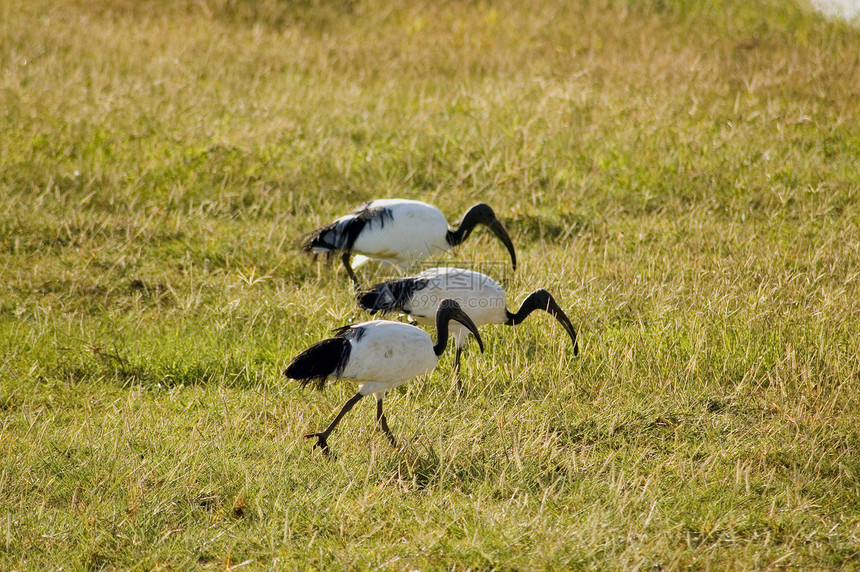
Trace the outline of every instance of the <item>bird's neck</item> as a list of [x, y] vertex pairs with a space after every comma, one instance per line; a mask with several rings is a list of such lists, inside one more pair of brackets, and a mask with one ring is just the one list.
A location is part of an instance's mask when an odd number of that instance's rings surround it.
[[542, 289], [531, 294], [523, 303], [516, 313], [512, 313], [506, 309], [506, 313], [507, 319], [506, 324], [511, 325], [516, 325], [520, 323], [534, 311], [539, 309], [547, 311], [550, 304], [548, 294]]
[[465, 241], [480, 221], [474, 211], [474, 209], [470, 209], [463, 217], [463, 218], [457, 227], [447, 231], [446, 240], [452, 247], [460, 244]]
[[461, 224], [455, 229], [449, 229], [446, 234], [446, 242], [452, 247], [460, 245], [465, 239], [468, 233], [465, 230]]
[[433, 347], [434, 352], [437, 357], [440, 357], [444, 352], [446, 348], [449, 335], [449, 321], [447, 317], [443, 317], [440, 312], [436, 318], [437, 340]]

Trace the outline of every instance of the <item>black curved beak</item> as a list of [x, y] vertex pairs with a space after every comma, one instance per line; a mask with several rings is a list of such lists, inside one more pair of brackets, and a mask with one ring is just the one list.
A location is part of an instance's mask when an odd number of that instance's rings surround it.
[[475, 337], [482, 353], [484, 352], [484, 348], [481, 336], [478, 331], [477, 327], [469, 316], [458, 306], [452, 309], [448, 319], [455, 320], [467, 328]]
[[574, 355], [579, 356], [579, 350], [576, 331], [570, 320], [561, 308], [557, 304], [554, 299], [550, 298], [546, 307], [546, 311], [554, 317], [563, 327], [569, 335], [572, 341], [574, 349]]
[[516, 270], [517, 263], [516, 256], [513, 244], [507, 232], [501, 223], [497, 218], [495, 218], [487, 224], [488, 228], [500, 239], [510, 253], [513, 269]]

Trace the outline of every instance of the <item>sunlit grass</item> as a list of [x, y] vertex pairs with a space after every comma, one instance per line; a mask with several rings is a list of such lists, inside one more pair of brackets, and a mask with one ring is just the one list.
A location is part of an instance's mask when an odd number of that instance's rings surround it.
[[[412, 3], [107, 0], [58, 3], [0, 2], [0, 565], [3, 569], [208, 567], [410, 569], [730, 569], [850, 567], [860, 554], [859, 375], [860, 180], [856, 160], [860, 146], [860, 33], [848, 23], [823, 19], [804, 4], [665, 1]], [[509, 229], [522, 264], [513, 274], [498, 243], [480, 230], [445, 261], [482, 265], [505, 285], [511, 307], [539, 286], [552, 291], [581, 334], [578, 359], [557, 322], [536, 314], [517, 328], [485, 327], [486, 354], [470, 344], [464, 359], [465, 398], [457, 396], [448, 354], [435, 371], [386, 397], [389, 424], [403, 447], [395, 452], [374, 425], [372, 405], [360, 402], [331, 437], [334, 460], [315, 454], [303, 434], [322, 428], [354, 389], [335, 383], [323, 394], [304, 392], [281, 375], [291, 356], [351, 320], [361, 320], [342, 271], [297, 253], [300, 235], [369, 199], [390, 195], [427, 200], [455, 219], [478, 200], [491, 204]], [[359, 270], [367, 280], [386, 278], [390, 270], [369, 263]]]

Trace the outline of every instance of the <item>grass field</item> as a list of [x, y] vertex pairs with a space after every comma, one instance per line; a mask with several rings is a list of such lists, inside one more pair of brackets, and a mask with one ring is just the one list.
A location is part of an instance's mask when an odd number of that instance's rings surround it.
[[[860, 556], [860, 31], [788, 1], [598, 0], [515, 2], [298, 1], [0, 0], [0, 569], [305, 569], [464, 570], [853, 568]], [[455, 219], [476, 201], [491, 203], [511, 233], [522, 265], [514, 274], [498, 241], [482, 230], [443, 261], [485, 266], [505, 284], [511, 307], [539, 286], [553, 292], [582, 335], [578, 359], [561, 327], [545, 314], [514, 328], [484, 327], [485, 355], [471, 345], [464, 360], [465, 397], [457, 396], [447, 353], [434, 373], [411, 382], [385, 399], [390, 426], [404, 447], [395, 452], [374, 425], [372, 403], [361, 402], [332, 435], [333, 460], [314, 452], [303, 434], [323, 428], [355, 387], [336, 383], [322, 393], [301, 390], [281, 374], [291, 356], [351, 319], [359, 319], [344, 272], [297, 253], [299, 237], [367, 199], [395, 196], [427, 200]], [[368, 281], [391, 271], [369, 264], [360, 270]]]

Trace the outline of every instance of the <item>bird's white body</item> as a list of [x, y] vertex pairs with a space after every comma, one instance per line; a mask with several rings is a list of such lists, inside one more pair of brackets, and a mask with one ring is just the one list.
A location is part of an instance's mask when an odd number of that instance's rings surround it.
[[483, 343], [478, 329], [453, 299], [441, 302], [436, 317], [437, 342], [434, 344], [429, 335], [417, 327], [397, 322], [383, 321], [366, 322], [339, 329], [334, 337], [323, 340], [304, 350], [290, 362], [284, 373], [288, 378], [298, 380], [303, 387], [312, 383], [322, 390], [327, 378], [332, 377], [349, 380], [358, 383], [359, 391], [347, 401], [326, 429], [305, 436], [318, 439], [315, 445], [328, 454], [328, 437], [346, 413], [366, 395], [373, 394], [376, 400], [376, 418], [380, 428], [386, 435], [392, 445], [396, 447], [396, 439], [388, 427], [382, 404], [385, 393], [414, 377], [428, 373], [435, 367], [447, 344], [450, 322], [467, 324], [483, 353]]
[[440, 255], [463, 242], [479, 224], [485, 226], [498, 237], [510, 254], [513, 268], [516, 269], [516, 253], [510, 237], [490, 206], [484, 203], [478, 203], [467, 210], [455, 228], [450, 226], [441, 211], [429, 204], [419, 201], [404, 199], [381, 199], [368, 202], [351, 213], [313, 231], [305, 237], [301, 248], [305, 252], [313, 254], [339, 255], [348, 275], [357, 287], [360, 282], [351, 265], [351, 258], [355, 255], [358, 259], [357, 264], [366, 259], [375, 259], [394, 266], [402, 271], [408, 270], [429, 257]]
[[376, 320], [351, 326], [344, 337], [351, 342], [351, 350], [348, 360], [339, 378], [357, 382], [362, 395], [373, 394], [380, 399], [385, 392], [406, 382], [415, 377], [428, 373], [437, 365], [438, 359], [434, 351], [434, 343], [426, 332], [412, 325], [398, 322]]
[[[420, 201], [401, 199], [381, 199], [369, 202], [366, 206], [372, 209], [387, 209], [388, 215], [371, 218], [358, 235], [351, 247], [351, 251], [407, 270], [429, 257], [442, 254], [452, 247], [447, 240], [449, 226], [443, 213], [431, 205]], [[338, 225], [346, 226], [356, 217], [355, 213], [336, 220]]]
[[[504, 323], [507, 318], [505, 293], [501, 286], [487, 275], [466, 269], [441, 267], [429, 269], [414, 276], [415, 280], [427, 280], [426, 286], [415, 292], [402, 309], [417, 322], [424, 325], [432, 325], [437, 311], [442, 300], [454, 299], [477, 326]], [[456, 321], [450, 324], [450, 331], [458, 348], [466, 344], [470, 331]]]

